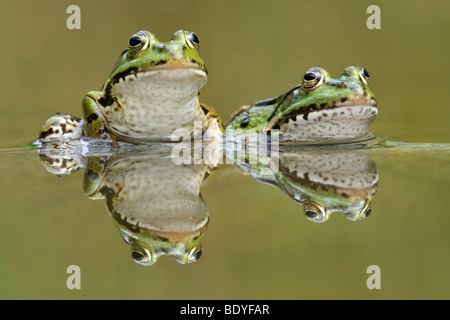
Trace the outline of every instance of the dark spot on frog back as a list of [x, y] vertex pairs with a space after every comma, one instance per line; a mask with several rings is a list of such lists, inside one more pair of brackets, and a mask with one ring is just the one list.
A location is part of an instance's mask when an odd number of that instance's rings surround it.
[[268, 99], [259, 101], [254, 104], [255, 107], [262, 107], [271, 105], [275, 104], [276, 100], [276, 98], [272, 98]]
[[166, 46], [165, 46], [161, 44], [154, 44], [152, 49], [160, 53], [166, 52]]
[[283, 117], [282, 122], [285, 123], [289, 122], [289, 120], [291, 120], [296, 121], [297, 117], [297, 116], [302, 115], [304, 120], [308, 120], [308, 116], [310, 112], [320, 108], [319, 106], [313, 103], [305, 107], [300, 110], [297, 110], [290, 113]]
[[87, 123], [90, 124], [94, 121], [98, 119], [100, 117], [95, 113], [93, 113], [89, 115], [86, 119]]
[[246, 128], [249, 124], [250, 123], [251, 117], [247, 112], [244, 116], [244, 119], [241, 121], [240, 126], [242, 128]]
[[155, 64], [155, 66], [164, 64], [168, 61], [164, 60], [160, 60], [160, 61], [155, 62], [154, 66]]
[[92, 180], [97, 180], [99, 177], [99, 175], [92, 170], [90, 169], [89, 168], [86, 172], [86, 175]]
[[48, 130], [40, 132], [39, 139], [44, 139], [49, 135], [53, 134], [54, 132], [53, 128], [51, 126]]
[[342, 88], [347, 88], [347, 86], [345, 82], [343, 81], [335, 80], [331, 79], [324, 85], [328, 86], [332, 86]]
[[103, 97], [102, 97], [98, 99], [98, 102], [101, 106], [106, 107], [107, 107], [113, 104], [114, 100], [112, 99], [107, 99]]
[[206, 115], [211, 111], [209, 109], [202, 105], [200, 105], [202, 110], [205, 116]]

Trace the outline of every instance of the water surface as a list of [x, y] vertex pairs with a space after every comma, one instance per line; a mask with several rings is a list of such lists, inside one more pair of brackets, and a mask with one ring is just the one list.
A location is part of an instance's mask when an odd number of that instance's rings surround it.
[[[123, 182], [127, 174], [138, 172], [142, 193], [132, 197], [135, 204], [120, 200], [113, 205], [115, 211], [133, 211], [130, 217], [138, 211], [147, 218], [157, 211], [164, 211], [172, 203], [178, 223], [190, 215], [208, 216], [209, 220], [201, 242], [203, 253], [195, 263], [179, 264], [171, 255], [164, 255], [148, 268], [135, 263], [113, 216], [108, 214], [108, 200], [89, 200], [83, 189], [84, 169], [58, 177], [45, 170], [36, 149], [2, 149], [0, 160], [2, 182], [5, 187], [2, 193], [1, 272], [3, 298], [143, 298], [157, 299], [172, 298], [192, 299], [227, 298], [283, 299], [300, 298], [448, 298], [449, 268], [448, 216], [446, 212], [446, 194], [449, 187], [450, 149], [448, 144], [398, 144], [390, 147], [350, 150], [339, 148], [309, 149], [295, 148], [280, 154], [282, 166], [309, 173], [321, 171], [332, 176], [359, 176], [368, 172], [365, 188], [371, 190], [358, 193], [361, 199], [371, 193], [371, 212], [366, 219], [356, 220], [339, 212], [333, 213], [325, 223], [311, 222], [303, 212], [303, 206], [284, 188], [267, 184], [268, 174], [263, 184], [236, 166], [223, 164], [201, 186], [201, 199], [195, 203], [195, 180], [204, 175], [201, 166], [174, 166], [167, 154], [168, 149], [153, 147], [150, 151], [126, 155], [114, 163], [125, 163], [120, 170], [113, 164], [107, 170]], [[82, 290], [68, 290], [66, 286], [66, 267], [75, 264], [82, 270]], [[379, 265], [381, 272], [381, 289], [368, 290], [366, 268], [371, 265]], [[351, 167], [331, 170], [316, 165], [321, 162], [352, 162], [356, 169]], [[149, 175], [148, 185], [143, 185], [142, 175]], [[176, 182], [170, 187], [168, 171]], [[173, 199], [157, 200], [171, 194]], [[154, 191], [160, 186], [166, 190]]]

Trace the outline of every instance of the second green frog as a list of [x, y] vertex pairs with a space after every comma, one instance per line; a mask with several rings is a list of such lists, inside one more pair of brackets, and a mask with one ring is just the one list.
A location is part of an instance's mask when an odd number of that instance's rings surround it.
[[368, 127], [378, 113], [376, 99], [368, 85], [370, 77], [367, 71], [360, 67], [348, 66], [338, 78], [331, 78], [329, 73], [325, 70], [317, 67], [309, 69], [304, 75], [300, 84], [278, 97], [257, 102], [250, 106], [244, 106], [234, 113], [227, 122], [226, 129], [234, 134], [247, 133], [252, 131], [257, 132], [261, 130], [271, 130], [278, 129], [283, 139], [310, 143], [331, 143], [366, 140], [372, 136]]

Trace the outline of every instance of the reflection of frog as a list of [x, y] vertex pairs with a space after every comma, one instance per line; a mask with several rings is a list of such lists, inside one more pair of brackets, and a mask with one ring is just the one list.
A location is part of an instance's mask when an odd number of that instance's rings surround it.
[[376, 100], [368, 85], [369, 76], [366, 70], [358, 67], [347, 67], [341, 75], [335, 79], [331, 78], [328, 72], [321, 68], [312, 68], [305, 73], [301, 84], [276, 98], [260, 101], [250, 106], [244, 106], [231, 116], [226, 125], [227, 131], [232, 130], [236, 133], [252, 131], [279, 129], [284, 139], [306, 142], [337, 142], [361, 140], [371, 137], [369, 125], [377, 114]]
[[[180, 264], [195, 262], [201, 255], [201, 240], [204, 235], [209, 219], [208, 209], [200, 193], [200, 187], [203, 180], [215, 170], [222, 151], [219, 147], [211, 150], [210, 145], [201, 145], [199, 149], [193, 148], [191, 154], [192, 159], [196, 157], [196, 153], [203, 152], [202, 162], [198, 164], [175, 164], [177, 154], [173, 153], [174, 143], [156, 143], [144, 146], [133, 145], [124, 143], [119, 150], [99, 142], [80, 147], [62, 144], [62, 149], [60, 143], [50, 143], [48, 148], [44, 147], [39, 149], [40, 159], [47, 170], [56, 175], [70, 174], [81, 168], [85, 168], [83, 188], [90, 199], [106, 199], [106, 207], [125, 240], [131, 247], [132, 258], [139, 264], [150, 265], [156, 262], [161, 255], [173, 255]], [[185, 151], [192, 144], [187, 142]], [[184, 153], [182, 161], [187, 159]]]
[[276, 186], [297, 202], [303, 205], [304, 212], [308, 219], [315, 222], [325, 222], [332, 213], [338, 211], [343, 212], [348, 219], [353, 221], [364, 219], [371, 211], [371, 201], [377, 189], [378, 177], [376, 166], [365, 150], [325, 149], [316, 148], [316, 149], [299, 148], [293, 151], [280, 149], [278, 157], [270, 157], [251, 159], [244, 157], [244, 161], [237, 164], [239, 168], [253, 176], [258, 181]]
[[218, 114], [212, 109], [200, 103], [198, 97], [200, 89], [204, 86], [207, 80], [207, 68], [198, 53], [200, 42], [198, 37], [193, 32], [180, 30], [174, 33], [169, 42], [161, 42], [149, 31], [141, 31], [130, 37], [128, 49], [121, 54], [111, 74], [100, 91], [90, 91], [83, 100], [84, 119], [67, 115], [56, 115], [47, 120], [40, 133], [39, 142], [45, 142], [59, 140], [75, 140], [85, 136], [93, 138], [131, 141], [154, 138], [169, 139], [175, 129], [184, 129], [194, 136], [194, 121], [200, 121], [203, 133], [209, 128], [214, 132], [214, 136], [220, 136], [223, 128]]
[[201, 256], [201, 246], [200, 242], [205, 232], [209, 219], [208, 209], [200, 194], [200, 186], [204, 178], [213, 168], [206, 165], [175, 165], [169, 157], [155, 159], [155, 155], [141, 154], [135, 154], [128, 156], [122, 156], [105, 159], [101, 157], [90, 157], [85, 171], [84, 190], [90, 199], [105, 199], [107, 210], [114, 220], [124, 239], [131, 247], [132, 258], [138, 263], [144, 265], [150, 265], [156, 262], [161, 255], [173, 255], [179, 263], [187, 263], [194, 262]]

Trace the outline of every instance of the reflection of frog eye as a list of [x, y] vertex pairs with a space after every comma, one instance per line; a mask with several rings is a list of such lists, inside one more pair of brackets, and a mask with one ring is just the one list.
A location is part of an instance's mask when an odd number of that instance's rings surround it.
[[198, 246], [194, 248], [190, 251], [188, 255], [187, 262], [188, 263], [196, 262], [201, 256], [202, 254], [202, 250], [201, 245], [198, 245]]
[[361, 212], [358, 217], [358, 220], [362, 220], [368, 217], [372, 210], [371, 205], [369, 202]]
[[135, 243], [132, 243], [131, 255], [133, 260], [137, 263], [146, 266], [153, 264], [152, 259], [152, 255], [150, 251], [148, 249], [141, 246]]
[[358, 73], [359, 76], [361, 80], [364, 84], [368, 85], [369, 79], [370, 81], [370, 76], [366, 69], [359, 67], [357, 67]]
[[190, 31], [185, 31], [185, 35], [188, 43], [190, 47], [197, 51], [199, 50], [200, 42], [199, 38], [198, 37], [196, 34]]
[[310, 221], [317, 222], [324, 222], [328, 220], [328, 216], [327, 209], [323, 206], [317, 203], [310, 201], [305, 201], [303, 204], [304, 212], [306, 216]]
[[325, 77], [321, 70], [317, 68], [310, 68], [304, 75], [302, 79], [302, 83], [301, 86], [303, 90], [309, 91], [314, 90], [323, 85]]
[[201, 244], [198, 244], [198, 245], [194, 247], [186, 254], [180, 255], [175, 257], [176, 261], [181, 264], [191, 263], [195, 262], [201, 257], [202, 253], [202, 249]]
[[130, 38], [128, 43], [129, 49], [130, 54], [135, 55], [143, 51], [148, 48], [149, 44], [149, 39], [147, 35], [143, 32], [142, 31], [135, 34]]
[[350, 221], [354, 221], [363, 220], [367, 218], [371, 212], [372, 211], [371, 204], [370, 202], [369, 202], [365, 204], [365, 205], [361, 210], [357, 210], [351, 211], [348, 213], [346, 213], [346, 218], [350, 220]]

